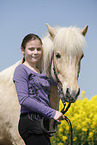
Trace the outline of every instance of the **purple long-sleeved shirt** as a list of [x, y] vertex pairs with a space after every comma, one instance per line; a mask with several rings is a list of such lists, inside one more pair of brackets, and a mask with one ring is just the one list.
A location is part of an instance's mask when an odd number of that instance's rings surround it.
[[49, 118], [53, 118], [56, 112], [56, 110], [52, 109], [50, 106], [49, 98], [50, 94], [50, 83], [53, 82], [53, 85], [55, 85], [57, 84], [52, 81], [50, 81], [50, 80], [46, 75], [42, 73], [40, 74], [36, 73], [23, 64], [20, 64], [15, 70], [13, 80], [14, 81], [17, 93], [20, 105], [21, 105], [21, 113], [27, 113], [31, 112], [36, 118], [42, 118], [43, 116]]

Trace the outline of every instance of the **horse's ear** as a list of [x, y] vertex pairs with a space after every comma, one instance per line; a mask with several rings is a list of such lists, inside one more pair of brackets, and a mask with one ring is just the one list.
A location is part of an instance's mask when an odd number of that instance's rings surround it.
[[85, 36], [87, 32], [88, 28], [88, 25], [86, 25], [81, 31], [81, 33]]
[[50, 26], [46, 23], [46, 25], [48, 29], [50, 35], [53, 40], [56, 34], [57, 33], [55, 29]]

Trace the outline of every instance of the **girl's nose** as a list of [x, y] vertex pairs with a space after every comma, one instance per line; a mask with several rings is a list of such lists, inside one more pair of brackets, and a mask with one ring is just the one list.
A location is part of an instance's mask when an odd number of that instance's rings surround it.
[[34, 54], [37, 54], [38, 52], [36, 48], [34, 51]]

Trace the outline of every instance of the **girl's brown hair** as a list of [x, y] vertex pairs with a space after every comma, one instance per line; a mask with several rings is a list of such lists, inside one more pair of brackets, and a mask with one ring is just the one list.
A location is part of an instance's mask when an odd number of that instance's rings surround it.
[[21, 46], [24, 50], [28, 41], [29, 42], [31, 40], [35, 40], [36, 39], [40, 40], [41, 45], [42, 44], [42, 40], [41, 39], [38, 35], [32, 33], [27, 35], [26, 35], [23, 40], [21, 44]]

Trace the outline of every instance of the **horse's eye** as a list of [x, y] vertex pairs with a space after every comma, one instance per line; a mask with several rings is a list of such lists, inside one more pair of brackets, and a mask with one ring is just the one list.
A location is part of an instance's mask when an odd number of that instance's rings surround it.
[[55, 55], [56, 57], [57, 58], [61, 58], [61, 56], [57, 51]]

